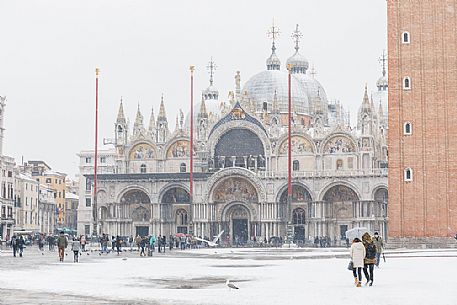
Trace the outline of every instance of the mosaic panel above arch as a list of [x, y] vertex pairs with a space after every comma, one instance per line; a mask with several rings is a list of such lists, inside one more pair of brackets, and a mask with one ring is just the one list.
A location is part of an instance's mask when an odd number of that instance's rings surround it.
[[179, 140], [175, 142], [168, 148], [166, 155], [167, 158], [173, 158], [190, 157], [189, 148], [191, 143], [187, 140]]
[[243, 201], [253, 203], [258, 203], [258, 196], [257, 192], [255, 188], [248, 180], [238, 177], [231, 177], [224, 180], [218, 184], [214, 190], [213, 195], [213, 202], [218, 202]]
[[123, 204], [141, 204], [150, 203], [150, 199], [149, 197], [144, 191], [135, 189], [127, 192], [121, 197], [120, 202]]
[[[292, 136], [291, 139], [291, 149], [293, 153], [297, 154], [310, 153], [314, 153], [312, 144], [306, 139], [304, 137], [298, 136]], [[279, 154], [282, 155], [287, 154], [288, 150], [288, 140], [286, 139], [281, 145], [279, 149]]]
[[[311, 196], [306, 188], [301, 185], [292, 185], [292, 202], [295, 203], [301, 203], [308, 202], [312, 201], [312, 200]], [[287, 187], [282, 193], [280, 198], [280, 202], [283, 203], [287, 203], [288, 189], [287, 191]]]
[[344, 136], [335, 136], [328, 140], [325, 144], [324, 148], [323, 153], [329, 154], [346, 153], [355, 152], [356, 150], [355, 144], [348, 138]]
[[166, 191], [162, 198], [161, 202], [164, 203], [190, 203], [190, 196], [188, 192], [184, 189], [180, 187], [174, 187]]
[[344, 185], [336, 185], [327, 190], [323, 198], [324, 201], [331, 202], [338, 202], [353, 201], [357, 201], [359, 200], [358, 196], [354, 190]]
[[132, 161], [139, 160], [146, 160], [153, 159], [156, 157], [156, 153], [153, 147], [150, 145], [146, 143], [142, 143], [135, 145], [130, 151], [129, 160], [134, 160]]

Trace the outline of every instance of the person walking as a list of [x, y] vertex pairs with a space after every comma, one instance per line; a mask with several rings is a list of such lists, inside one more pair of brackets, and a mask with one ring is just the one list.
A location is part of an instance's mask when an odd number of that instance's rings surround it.
[[117, 234], [115, 242], [117, 253], [117, 255], [120, 255], [120, 252], [122, 252], [121, 250], [121, 246], [122, 242], [120, 236], [118, 235]]
[[366, 253], [364, 261], [364, 267], [363, 271], [366, 279], [367, 280], [366, 285], [372, 286], [373, 285], [374, 275], [374, 265], [376, 262], [376, 247], [369, 233], [367, 231], [362, 237], [362, 241], [366, 251]]
[[155, 252], [155, 244], [156, 238], [154, 234], [152, 234], [149, 240], [149, 244], [151, 252], [151, 253], [154, 252]]
[[162, 238], [160, 234], [159, 234], [157, 238], [158, 247], [158, 251], [159, 253], [161, 252], [162, 244]]
[[22, 257], [23, 257], [23, 252], [25, 245], [25, 241], [22, 235], [21, 235], [17, 241], [17, 247], [19, 252], [19, 256]]
[[139, 252], [140, 250], [140, 246], [142, 239], [139, 234], [138, 236], [137, 234], [137, 237], [135, 239], [135, 243], [138, 249]]
[[64, 260], [64, 253], [65, 249], [68, 245], [68, 242], [66, 237], [65, 236], [63, 231], [61, 231], [59, 237], [57, 241], [58, 250], [59, 254], [59, 258], [62, 263]]
[[18, 248], [17, 249], [17, 244], [18, 240], [16, 235], [13, 235], [11, 240], [11, 244], [13, 251], [13, 256], [16, 257], [16, 253]]
[[140, 247], [141, 251], [140, 252], [140, 256], [146, 256], [145, 251], [146, 242], [146, 238], [142, 238], [140, 242]]
[[378, 232], [375, 232], [374, 234], [373, 243], [375, 244], [376, 248], [376, 261], [375, 265], [379, 268], [380, 261], [381, 255], [383, 252], [384, 244], [383, 240], [381, 236], [379, 236]]
[[162, 237], [162, 243], [163, 249], [163, 253], [165, 253], [166, 249], [166, 238], [165, 233]]
[[86, 239], [85, 235], [81, 235], [80, 239], [81, 251], [84, 252], [86, 251], [85, 246], [86, 248]]
[[361, 273], [362, 269], [364, 266], [364, 260], [366, 253], [365, 247], [359, 238], [355, 238], [351, 246], [350, 250], [350, 254], [353, 265], [353, 274], [355, 282], [356, 287], [361, 287], [362, 276]]
[[74, 261], [75, 263], [79, 262], [79, 253], [81, 248], [81, 244], [79, 240], [75, 237], [74, 236], [71, 246], [71, 250], [73, 251], [74, 257]]
[[169, 250], [171, 251], [173, 247], [174, 242], [173, 237], [171, 234], [169, 237]]

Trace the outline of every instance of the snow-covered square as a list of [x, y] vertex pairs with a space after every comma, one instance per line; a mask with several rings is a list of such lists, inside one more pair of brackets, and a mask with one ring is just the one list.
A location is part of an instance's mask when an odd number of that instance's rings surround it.
[[[352, 273], [346, 269], [349, 258], [347, 249], [339, 248], [317, 249], [286, 249], [264, 248], [244, 249], [232, 248], [224, 249], [217, 248], [183, 251], [177, 250], [163, 254], [155, 252], [153, 257], [139, 257], [137, 252], [123, 252], [119, 257], [115, 254], [100, 255], [96, 251], [81, 254], [79, 263], [73, 263], [70, 252], [63, 263], [58, 263], [57, 252], [47, 252], [43, 255], [33, 248], [22, 258], [12, 258], [10, 253], [3, 252], [0, 258], [2, 304], [197, 304], [299, 304], [334, 305], [338, 304], [405, 305], [453, 305], [457, 303], [456, 279], [457, 269], [457, 250], [404, 250], [388, 251], [384, 262], [375, 270], [373, 287], [355, 288]], [[226, 285], [227, 278], [240, 289], [231, 291]]]

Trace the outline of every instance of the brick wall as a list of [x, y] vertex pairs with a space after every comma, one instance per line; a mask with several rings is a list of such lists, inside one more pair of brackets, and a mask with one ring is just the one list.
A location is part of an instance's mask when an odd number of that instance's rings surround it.
[[[411, 0], [388, 0], [389, 100], [389, 237], [436, 237], [453, 236], [457, 230], [457, 32], [457, 2], [449, 0], [433, 0], [429, 1]], [[405, 183], [403, 174], [406, 167], [413, 169], [413, 181]], [[412, 135], [408, 136], [403, 135], [403, 126], [405, 122], [412, 122]], [[411, 90], [403, 90], [403, 79], [408, 75], [411, 79]], [[410, 44], [402, 43], [401, 36], [405, 30], [410, 33]]]

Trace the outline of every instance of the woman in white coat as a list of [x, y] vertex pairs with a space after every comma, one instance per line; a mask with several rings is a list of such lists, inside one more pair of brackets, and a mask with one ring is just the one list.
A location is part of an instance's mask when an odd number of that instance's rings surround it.
[[355, 238], [352, 243], [350, 251], [351, 259], [353, 263], [353, 275], [355, 280], [355, 284], [357, 287], [361, 287], [362, 275], [362, 270], [364, 266], [364, 259], [366, 255], [366, 251], [364, 246], [360, 239], [359, 238]]

